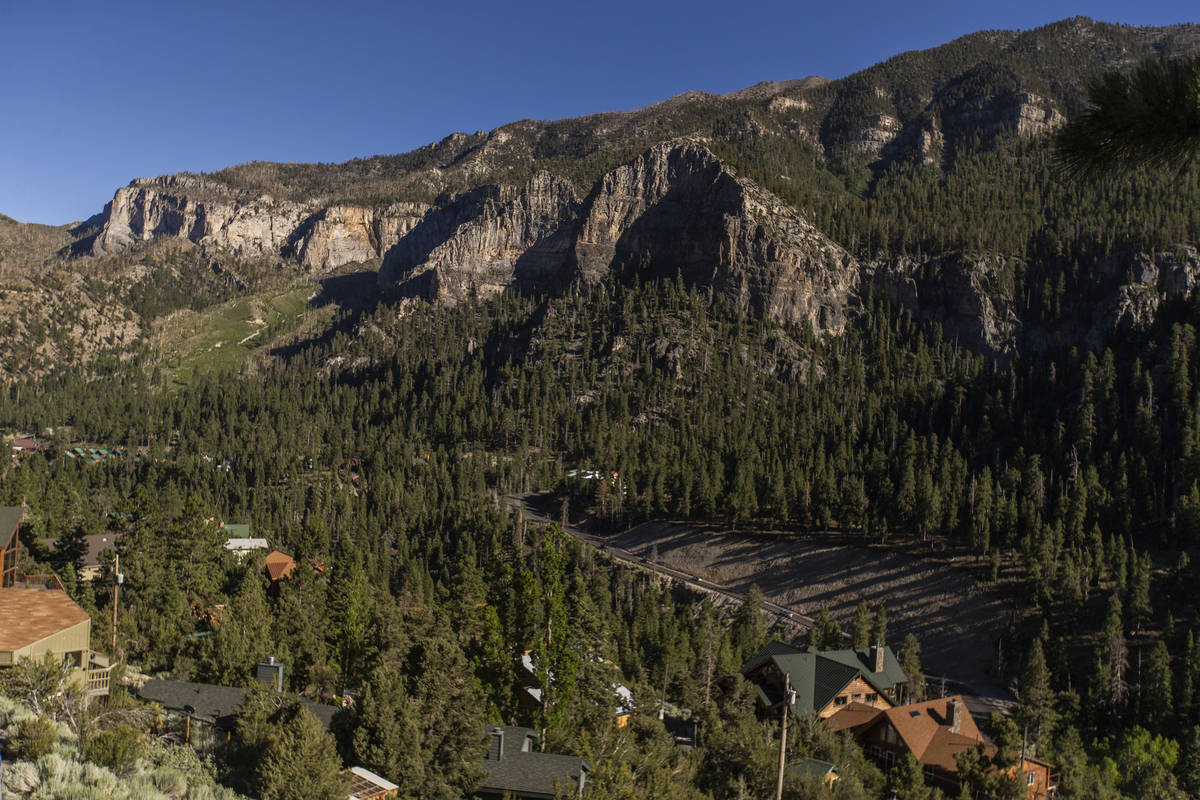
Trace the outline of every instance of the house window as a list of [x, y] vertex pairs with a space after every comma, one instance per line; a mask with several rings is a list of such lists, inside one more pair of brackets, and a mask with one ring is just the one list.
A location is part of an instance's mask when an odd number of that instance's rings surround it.
[[1026, 773], [1026, 778], [1027, 786], [1033, 786], [1035, 782], [1035, 773], [1031, 771]]
[[872, 704], [878, 701], [878, 694], [872, 693], [866, 695], [866, 702]]
[[891, 725], [885, 726], [884, 737], [889, 744], [895, 744], [897, 740], [896, 731]]
[[894, 765], [895, 759], [895, 754], [890, 751], [884, 751], [884, 770], [890, 772]]
[[933, 780], [934, 776], [934, 772], [933, 767], [926, 765], [923, 769], [923, 773], [926, 780]]
[[835, 706], [842, 706], [847, 704], [848, 700], [846, 695], [840, 695], [835, 698]]

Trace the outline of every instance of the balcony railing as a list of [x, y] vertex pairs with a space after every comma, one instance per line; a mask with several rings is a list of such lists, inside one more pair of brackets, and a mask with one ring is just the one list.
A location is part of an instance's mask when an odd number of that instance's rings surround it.
[[110, 687], [111, 668], [108, 657], [95, 651], [90, 651], [86, 674], [86, 693], [89, 697], [100, 696], [108, 696]]

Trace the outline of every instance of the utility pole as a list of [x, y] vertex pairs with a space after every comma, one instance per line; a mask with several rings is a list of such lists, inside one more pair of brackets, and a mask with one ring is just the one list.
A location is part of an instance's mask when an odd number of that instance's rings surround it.
[[119, 587], [123, 580], [123, 576], [120, 571], [119, 566], [119, 553], [115, 554], [114, 573], [114, 590], [112, 624], [112, 635], [110, 657], [116, 658], [117, 616], [119, 593]]
[[776, 800], [782, 800], [786, 760], [787, 723], [790, 710], [795, 701], [795, 694], [790, 685], [790, 674], [785, 673], [785, 689], [781, 723], [781, 733], [776, 792], [775, 796]]

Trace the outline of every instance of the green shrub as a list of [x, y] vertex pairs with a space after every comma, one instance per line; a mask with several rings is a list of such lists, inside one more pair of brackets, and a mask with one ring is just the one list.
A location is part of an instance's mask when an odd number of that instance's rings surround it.
[[120, 725], [98, 733], [88, 739], [84, 756], [93, 763], [107, 767], [118, 773], [125, 772], [141, 754], [140, 731], [129, 725]]
[[55, 750], [58, 738], [57, 726], [50, 720], [40, 716], [25, 720], [19, 723], [14, 741], [15, 749], [17, 756], [25, 760], [36, 761], [42, 757], [51, 753]]

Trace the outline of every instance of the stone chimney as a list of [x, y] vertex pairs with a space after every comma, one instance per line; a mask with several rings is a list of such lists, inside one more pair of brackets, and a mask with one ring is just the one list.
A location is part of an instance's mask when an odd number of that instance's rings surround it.
[[964, 710], [964, 704], [957, 698], [950, 701], [949, 715], [950, 721], [950, 731], [954, 733], [960, 733], [962, 726]]
[[872, 647], [872, 651], [873, 673], [882, 673], [884, 670], [884, 647], [878, 643]]

